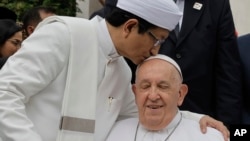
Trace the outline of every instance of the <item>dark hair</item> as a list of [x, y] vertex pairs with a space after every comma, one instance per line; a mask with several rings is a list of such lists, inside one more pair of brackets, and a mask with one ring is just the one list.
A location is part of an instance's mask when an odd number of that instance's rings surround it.
[[155, 28], [156, 26], [141, 18], [129, 12], [123, 10], [119, 8], [115, 7], [112, 11], [113, 12], [108, 13], [105, 19], [109, 23], [113, 26], [117, 27], [125, 23], [127, 20], [132, 19], [137, 19], [139, 23], [139, 28], [138, 33], [143, 33], [147, 31], [147, 30], [151, 28]]
[[0, 13], [0, 19], [10, 19], [14, 21], [14, 23], [17, 19], [17, 16], [15, 12], [5, 7], [0, 7], [0, 11], [1, 15]]
[[39, 7], [35, 7], [25, 12], [25, 14], [24, 14], [22, 19], [23, 25], [24, 30], [26, 30], [28, 26], [28, 25], [32, 24], [32, 23], [36, 25], [43, 20], [41, 19], [40, 14], [40, 13], [38, 12], [43, 11], [46, 13], [56, 13], [56, 10], [50, 7], [38, 6]]
[[7, 40], [17, 32], [22, 31], [22, 27], [18, 26], [13, 20], [7, 19], [2, 19], [4, 20], [0, 20], [0, 47], [2, 47], [2, 46], [6, 41]]
[[103, 8], [104, 10], [104, 16], [108, 15], [108, 13], [110, 13], [116, 6], [118, 0], [105, 0], [105, 4]]

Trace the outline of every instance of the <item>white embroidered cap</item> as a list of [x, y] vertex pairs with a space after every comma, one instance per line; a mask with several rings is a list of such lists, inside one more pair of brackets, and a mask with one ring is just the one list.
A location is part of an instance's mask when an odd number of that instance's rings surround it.
[[177, 6], [173, 1], [174, 0], [118, 0], [118, 2], [116, 6], [121, 9], [131, 13], [149, 22], [150, 23], [162, 28], [167, 29], [170, 31], [172, 31], [175, 27], [179, 21], [182, 15], [182, 13]]
[[152, 56], [150, 57], [145, 60], [144, 61], [144, 62], [149, 60], [156, 59], [160, 59], [170, 63], [171, 64], [176, 68], [179, 73], [182, 80], [183, 80], [183, 78], [181, 70], [178, 64], [171, 58], [165, 55], [160, 54], [156, 54], [158, 55]]

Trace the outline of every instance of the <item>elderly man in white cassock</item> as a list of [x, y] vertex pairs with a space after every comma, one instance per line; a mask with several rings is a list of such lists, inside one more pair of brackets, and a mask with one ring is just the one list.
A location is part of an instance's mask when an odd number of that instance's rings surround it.
[[183, 79], [181, 69], [175, 61], [169, 57], [164, 55], [157, 55], [148, 58], [141, 64], [137, 67], [135, 84], [132, 86], [134, 92], [139, 114], [139, 118], [133, 118], [122, 120], [117, 122], [114, 127], [111, 131], [110, 135], [107, 140], [108, 141], [171, 141], [223, 141], [223, 135], [217, 130], [213, 128], [209, 127], [206, 134], [200, 133], [199, 123], [198, 121], [190, 118], [181, 113], [178, 108], [182, 103], [186, 95], [188, 90], [188, 86], [182, 83]]
[[[122, 56], [129, 58], [137, 65], [147, 58], [158, 53], [160, 46], [168, 36], [170, 31], [176, 26], [182, 14], [172, 0], [118, 0], [117, 7], [113, 12], [104, 19], [97, 16], [90, 20], [72, 17], [51, 16], [42, 21], [31, 35], [23, 42], [20, 50], [8, 60], [6, 64], [2, 69], [0, 75], [0, 137], [4, 141], [105, 141], [112, 127], [116, 121], [126, 118], [137, 116], [137, 110], [134, 100], [134, 96], [130, 86], [131, 73], [130, 69]], [[204, 130], [205, 124], [215, 124], [215, 127], [227, 132], [227, 130], [220, 122], [210, 118], [205, 118], [202, 123]], [[184, 115], [200, 120], [201, 115], [197, 115], [186, 112]]]

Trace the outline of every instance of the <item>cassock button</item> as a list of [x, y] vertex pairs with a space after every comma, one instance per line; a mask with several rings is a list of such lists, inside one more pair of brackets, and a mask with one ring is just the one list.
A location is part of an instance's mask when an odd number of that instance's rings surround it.
[[182, 57], [180, 53], [177, 53], [176, 56], [177, 59], [180, 59]]
[[111, 57], [108, 62], [108, 64], [109, 64], [113, 61]]

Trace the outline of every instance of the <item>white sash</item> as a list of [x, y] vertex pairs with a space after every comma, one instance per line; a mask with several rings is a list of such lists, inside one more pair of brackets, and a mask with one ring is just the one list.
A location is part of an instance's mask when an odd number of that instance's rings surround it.
[[42, 23], [49, 23], [57, 21], [61, 22], [67, 25], [70, 31], [71, 43], [69, 60], [67, 78], [63, 101], [62, 112], [62, 116], [60, 128], [57, 139], [57, 141], [93, 141], [94, 139], [96, 103], [98, 67], [98, 57], [97, 38], [96, 33], [93, 26], [90, 21], [81, 18], [57, 16], [47, 17]]

